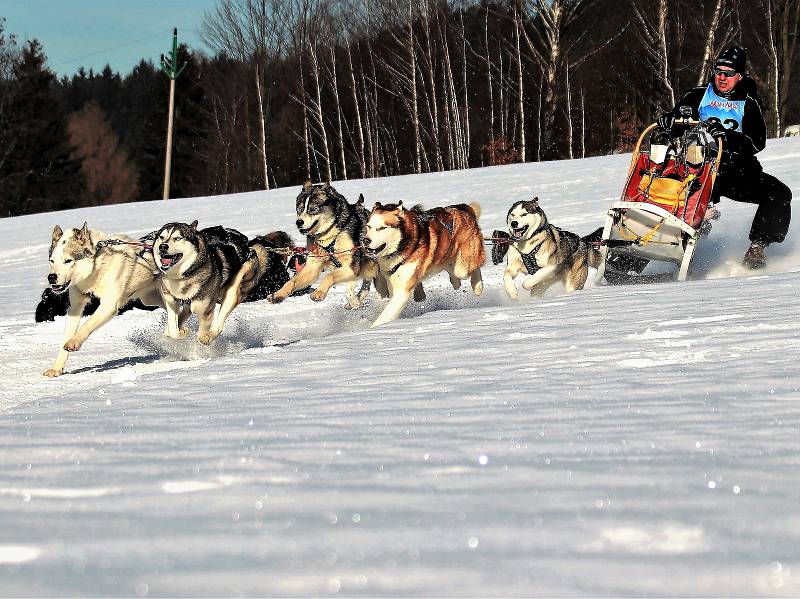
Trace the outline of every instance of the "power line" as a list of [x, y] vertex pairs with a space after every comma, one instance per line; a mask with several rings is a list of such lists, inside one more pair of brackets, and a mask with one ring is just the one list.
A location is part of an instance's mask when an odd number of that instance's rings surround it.
[[142, 41], [146, 40], [169, 33], [171, 30], [168, 28], [138, 39], [94, 52], [72, 59], [51, 65], [52, 67], [56, 67], [80, 61], [81, 60], [99, 55], [121, 48], [133, 45]]

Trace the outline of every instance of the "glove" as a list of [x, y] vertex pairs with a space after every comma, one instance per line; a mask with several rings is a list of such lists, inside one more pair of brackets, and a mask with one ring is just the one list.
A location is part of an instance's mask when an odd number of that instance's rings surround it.
[[711, 121], [707, 126], [707, 131], [712, 137], [721, 139], [724, 141], [726, 138], [727, 130], [720, 122], [716, 121]]
[[674, 120], [674, 115], [670, 112], [666, 112], [658, 117], [657, 121], [657, 125], [660, 130], [665, 131], [670, 130], [673, 124]]

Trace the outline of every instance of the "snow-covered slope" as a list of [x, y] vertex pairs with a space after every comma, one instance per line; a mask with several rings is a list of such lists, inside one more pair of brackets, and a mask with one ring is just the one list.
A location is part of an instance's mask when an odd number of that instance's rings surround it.
[[[0, 351], [0, 595], [800, 595], [800, 320], [800, 254], [794, 229], [785, 243], [768, 249], [769, 267], [756, 275], [739, 268], [754, 207], [723, 200], [722, 218], [698, 250], [690, 282], [610, 287], [593, 285], [568, 297], [556, 289], [542, 299], [512, 304], [501, 289], [501, 266], [485, 266], [486, 293], [480, 298], [448, 288], [444, 274], [427, 285], [429, 299], [408, 307], [402, 320], [371, 331], [368, 327], [384, 304], [374, 296], [363, 311], [344, 311], [341, 291], [319, 305], [302, 296], [275, 307], [262, 302], [240, 307], [219, 342], [209, 350], [190, 339], [170, 343], [162, 338], [163, 312], [125, 314], [97, 332], [67, 364], [67, 374], [53, 381], [40, 376], [55, 357], [64, 321], [34, 325], [33, 310], [44, 285], [51, 228], [88, 225], [109, 232], [144, 234], [173, 219], [231, 226], [251, 235], [281, 228], [293, 234], [295, 188], [231, 196], [151, 202], [0, 220]], [[420, 202], [428, 206], [478, 200], [484, 232], [502, 227], [509, 204], [536, 195], [554, 223], [584, 235], [595, 228], [624, 183], [627, 155], [335, 184], [349, 199]], [[761, 160], [766, 169], [800, 192], [800, 141], [771, 141]]]

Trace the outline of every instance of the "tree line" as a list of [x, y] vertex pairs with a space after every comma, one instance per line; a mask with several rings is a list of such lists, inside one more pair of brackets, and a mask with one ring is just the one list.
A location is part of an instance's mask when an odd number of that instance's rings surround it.
[[[177, 60], [188, 65], [177, 82], [171, 197], [216, 195], [298, 184], [306, 179], [323, 180], [376, 177], [606, 154], [628, 150], [639, 131], [678, 99], [683, 90], [707, 81], [714, 56], [733, 42], [746, 48], [772, 137], [800, 118], [800, 104], [791, 72], [797, 65], [800, 0], [713, 0], [701, 3], [685, 0], [345, 0], [221, 0], [205, 14], [200, 33], [208, 49], [202, 53], [180, 45]], [[143, 60], [128, 74], [84, 71], [59, 79], [47, 67], [46, 50], [35, 40], [20, 45], [0, 19], [0, 215], [6, 216], [83, 206], [161, 198], [169, 81], [150, 61]]]

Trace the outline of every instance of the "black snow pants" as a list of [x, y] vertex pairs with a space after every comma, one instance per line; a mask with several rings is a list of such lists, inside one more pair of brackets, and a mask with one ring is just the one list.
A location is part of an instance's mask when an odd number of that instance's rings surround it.
[[724, 164], [715, 182], [712, 199], [716, 203], [722, 195], [738, 202], [744, 202], [758, 205], [750, 231], [749, 240], [766, 244], [783, 242], [790, 225], [792, 190], [773, 176], [763, 172], [758, 162], [750, 168], [740, 168], [726, 169]]

